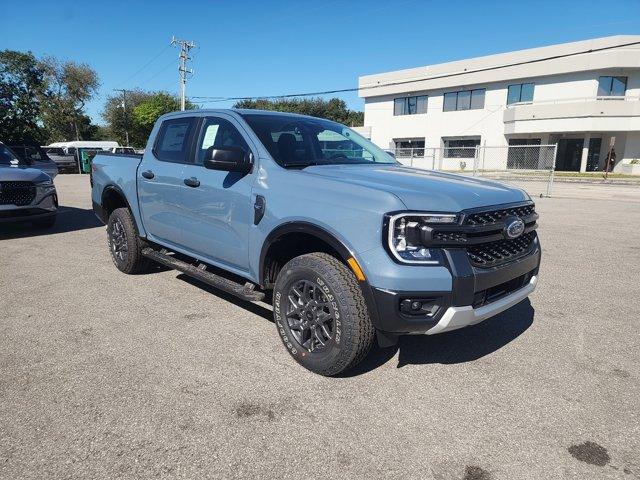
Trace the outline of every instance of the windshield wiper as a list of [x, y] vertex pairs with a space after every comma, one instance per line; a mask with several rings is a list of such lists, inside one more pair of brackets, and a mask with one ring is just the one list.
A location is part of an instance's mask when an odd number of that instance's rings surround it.
[[298, 168], [304, 168], [310, 166], [314, 166], [318, 165], [318, 162], [302, 162], [298, 163], [287, 163], [283, 166], [286, 168], [291, 168], [289, 167]]

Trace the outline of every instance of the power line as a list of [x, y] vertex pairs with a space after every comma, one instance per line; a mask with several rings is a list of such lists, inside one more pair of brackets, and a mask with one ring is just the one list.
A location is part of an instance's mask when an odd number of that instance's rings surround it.
[[174, 65], [175, 60], [172, 58], [170, 62], [163, 67], [153, 75], [145, 81], [140, 84], [141, 85], [145, 85], [149, 83], [149, 82], [157, 77], [162, 73], [164, 72], [170, 67]]
[[180, 45], [180, 53], [179, 58], [180, 62], [179, 69], [180, 76], [181, 110], [185, 111], [185, 104], [187, 75], [193, 75], [193, 69], [187, 69], [187, 62], [192, 58], [188, 56], [190, 50], [196, 47], [196, 42], [176, 39], [174, 35], [171, 42], [171, 45]]
[[158, 53], [154, 56], [134, 73], [125, 80], [119, 83], [118, 86], [122, 85], [128, 82], [134, 78], [149, 66], [163, 54], [171, 47], [171, 44], [168, 44]]
[[343, 93], [402, 85], [439, 79], [459, 76], [490, 71], [517, 66], [539, 63], [545, 61], [566, 58], [574, 56], [636, 45], [640, 45], [640, 41], [626, 43], [569, 53], [550, 56], [537, 59], [509, 63], [507, 64], [448, 73], [424, 78], [399, 81], [359, 87], [344, 88], [331, 90], [290, 94], [244, 97], [220, 97], [198, 96], [189, 97], [192, 99], [200, 99], [199, 103], [214, 103], [228, 101], [237, 101], [259, 99], [281, 99], [298, 97], [317, 96], [339, 93]]

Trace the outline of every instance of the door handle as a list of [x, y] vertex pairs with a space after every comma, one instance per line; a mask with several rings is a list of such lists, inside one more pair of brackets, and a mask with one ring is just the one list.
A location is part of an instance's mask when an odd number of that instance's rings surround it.
[[197, 178], [193, 177], [188, 178], [184, 179], [184, 184], [190, 187], [191, 187], [195, 188], [200, 186], [200, 182]]
[[153, 179], [155, 175], [154, 174], [151, 170], [146, 170], [148, 171], [143, 171], [141, 174], [144, 178], [149, 179]]

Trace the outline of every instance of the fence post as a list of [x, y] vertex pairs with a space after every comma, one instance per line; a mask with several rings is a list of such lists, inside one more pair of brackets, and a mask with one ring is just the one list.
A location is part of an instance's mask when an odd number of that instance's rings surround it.
[[553, 184], [555, 168], [556, 164], [557, 156], [557, 152], [558, 144], [556, 143], [554, 147], [553, 159], [553, 163], [552, 163], [550, 175], [547, 188], [547, 192], [546, 196], [551, 197], [552, 188]]
[[479, 158], [479, 152], [481, 147], [478, 144], [475, 149], [474, 159], [473, 170], [473, 176], [476, 177], [477, 175], [478, 166]]

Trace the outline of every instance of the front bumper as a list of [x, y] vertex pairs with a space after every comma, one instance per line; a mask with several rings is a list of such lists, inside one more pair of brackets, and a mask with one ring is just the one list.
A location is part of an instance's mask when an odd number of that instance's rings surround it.
[[526, 298], [534, 291], [537, 283], [538, 275], [533, 275], [527, 284], [523, 287], [507, 295], [484, 306], [477, 308], [473, 308], [473, 306], [448, 307], [436, 325], [424, 333], [430, 335], [454, 330], [479, 323], [510, 308]]
[[55, 191], [43, 196], [38, 196], [32, 204], [23, 206], [9, 205], [0, 205], [0, 223], [8, 223], [25, 222], [52, 217], [57, 215], [58, 205], [57, 193]]
[[[541, 254], [540, 246], [536, 237], [534, 250], [528, 255], [502, 266], [491, 268], [476, 268], [471, 265], [465, 251], [461, 249], [444, 249], [445, 264], [451, 279], [451, 289], [447, 291], [427, 291], [419, 289], [399, 290], [371, 287], [370, 310], [374, 310], [372, 317], [374, 324], [378, 331], [394, 335], [411, 334], [434, 334], [452, 330], [475, 324], [500, 313], [523, 300], [534, 290], [537, 283]], [[407, 301], [422, 301], [428, 308], [415, 314], [405, 311], [400, 307]], [[421, 270], [427, 277], [433, 267], [410, 267]]]

